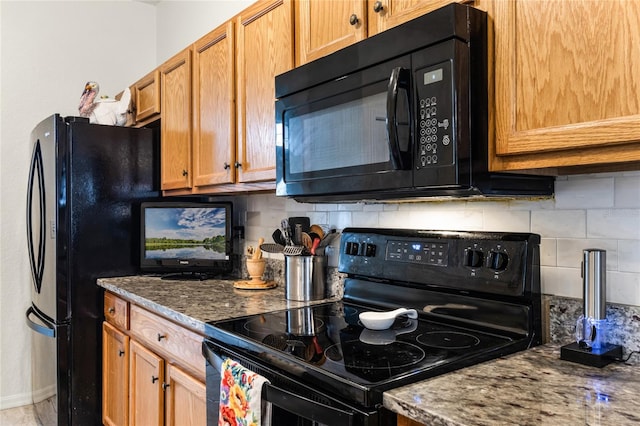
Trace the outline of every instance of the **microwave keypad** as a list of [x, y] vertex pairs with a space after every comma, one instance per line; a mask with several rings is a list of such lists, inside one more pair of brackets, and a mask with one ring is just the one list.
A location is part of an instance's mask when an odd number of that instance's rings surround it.
[[[425, 77], [417, 81], [424, 81], [424, 85], [419, 85], [418, 90], [419, 97], [418, 102], [418, 149], [416, 167], [418, 169], [453, 164], [453, 130], [451, 114], [450, 83], [447, 77], [451, 74], [448, 68], [441, 65], [418, 71]], [[442, 75], [444, 70], [445, 77], [435, 80], [426, 78], [434, 74]]]

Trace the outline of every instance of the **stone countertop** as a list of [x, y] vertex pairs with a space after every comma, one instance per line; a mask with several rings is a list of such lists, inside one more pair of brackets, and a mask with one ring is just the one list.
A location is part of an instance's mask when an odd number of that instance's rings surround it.
[[201, 281], [183, 280], [164, 280], [156, 276], [129, 276], [113, 278], [101, 278], [97, 280], [98, 285], [141, 306], [173, 320], [178, 323], [202, 334], [205, 332], [205, 322], [213, 321], [264, 313], [294, 307], [299, 307], [327, 301], [303, 302], [285, 300], [284, 287], [280, 285], [272, 289], [264, 290], [241, 290], [233, 288], [233, 280], [205, 280]]
[[560, 347], [556, 345], [545, 345], [389, 391], [384, 393], [384, 407], [422, 423], [435, 426], [520, 425], [622, 425], [640, 424], [640, 368], [620, 363], [612, 363], [602, 369], [560, 360]]

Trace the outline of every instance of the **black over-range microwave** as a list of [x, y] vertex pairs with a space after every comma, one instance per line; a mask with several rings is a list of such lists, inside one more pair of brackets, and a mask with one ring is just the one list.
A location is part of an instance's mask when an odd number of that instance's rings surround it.
[[276, 194], [304, 201], [339, 201], [439, 196], [529, 196], [553, 194], [554, 178], [550, 177], [488, 172], [487, 18], [486, 13], [470, 6], [451, 4], [280, 75], [276, 76], [276, 149], [277, 173]]

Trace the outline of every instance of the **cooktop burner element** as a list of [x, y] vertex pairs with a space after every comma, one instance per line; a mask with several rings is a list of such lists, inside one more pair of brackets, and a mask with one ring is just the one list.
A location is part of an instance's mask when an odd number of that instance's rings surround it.
[[[541, 334], [539, 264], [539, 236], [531, 234], [355, 229], [343, 230], [338, 270], [346, 275], [343, 300], [213, 323], [206, 329], [220, 357], [230, 357], [251, 368], [267, 368], [283, 380], [294, 382], [342, 401], [349, 401], [361, 407], [374, 407], [382, 402], [382, 394], [385, 390], [511, 353], [539, 344]], [[398, 318], [387, 330], [369, 330], [359, 322], [359, 313], [367, 311], [390, 311], [400, 307], [417, 310], [418, 319]]]
[[330, 346], [326, 351], [327, 358], [337, 362], [343, 362], [346, 369], [378, 369], [389, 370], [399, 368], [405, 368], [416, 364], [425, 358], [425, 352], [419, 347], [413, 344], [404, 342], [397, 341], [380, 347], [368, 345], [359, 340], [351, 340], [353, 341], [344, 342]]
[[479, 344], [480, 340], [477, 337], [467, 333], [446, 331], [435, 331], [426, 333], [417, 337], [418, 342], [431, 347], [446, 349], [463, 349], [470, 348]]

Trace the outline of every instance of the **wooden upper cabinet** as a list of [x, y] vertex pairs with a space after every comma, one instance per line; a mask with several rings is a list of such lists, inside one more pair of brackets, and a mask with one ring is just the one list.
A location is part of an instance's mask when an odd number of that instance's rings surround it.
[[367, 21], [366, 0], [335, 0], [331, 1], [315, 0], [295, 0], [295, 21], [296, 29], [295, 33], [296, 55], [295, 62], [297, 66], [304, 64], [362, 40], [367, 37]]
[[[450, 0], [334, 0], [330, 1], [320, 0], [295, 0], [296, 48], [296, 67], [327, 55], [345, 47], [453, 2]], [[464, 3], [476, 3], [469, 0], [452, 0]]]
[[293, 7], [292, 0], [260, 0], [239, 14], [236, 19], [237, 37], [237, 170], [238, 182], [275, 181], [275, 76], [293, 68], [294, 64], [293, 37]]
[[466, 3], [474, 3], [473, 1], [461, 0], [366, 0], [367, 4], [368, 22], [368, 36], [372, 36], [434, 10], [453, 2]]
[[160, 71], [156, 69], [133, 84], [131, 88], [134, 107], [134, 118], [136, 125], [141, 125], [148, 122], [161, 112], [161, 92]]
[[235, 182], [235, 149], [236, 145], [235, 114], [235, 92], [234, 37], [234, 23], [230, 21], [197, 41], [193, 47], [193, 186], [203, 186]]
[[495, 44], [495, 144], [491, 166], [493, 170], [508, 170], [609, 165], [640, 160], [640, 1], [610, 0], [605, 2], [587, 1], [495, 0], [489, 10], [494, 22]]
[[162, 92], [161, 149], [161, 190], [189, 189], [192, 185], [191, 166], [192, 117], [191, 92], [191, 75], [192, 71], [191, 56], [191, 48], [182, 51], [167, 61], [160, 67]]

